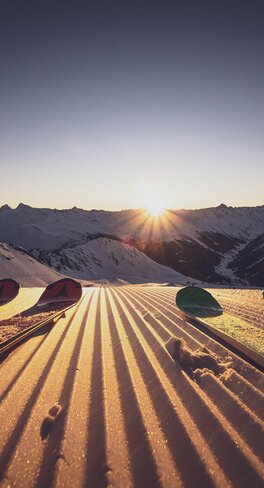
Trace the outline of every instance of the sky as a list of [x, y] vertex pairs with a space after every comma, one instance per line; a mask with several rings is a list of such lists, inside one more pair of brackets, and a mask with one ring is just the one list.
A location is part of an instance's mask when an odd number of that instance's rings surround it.
[[155, 202], [167, 208], [198, 208], [216, 206], [222, 203], [235, 206], [264, 205], [263, 191], [264, 173], [264, 2], [254, 0], [139, 1], [19, 0], [0, 0], [0, 150], [1, 180], [0, 205], [6, 203], [13, 207], [22, 202], [36, 207], [100, 209], [113, 210], [142, 207]]

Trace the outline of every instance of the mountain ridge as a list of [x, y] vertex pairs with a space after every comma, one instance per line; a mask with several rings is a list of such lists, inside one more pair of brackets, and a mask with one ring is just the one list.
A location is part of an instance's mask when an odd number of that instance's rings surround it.
[[[162, 218], [154, 219], [143, 209], [114, 211], [96, 210], [86, 210], [75, 208], [62, 210], [45, 208], [37, 208], [21, 203], [13, 210], [6, 204], [0, 208], [0, 240], [21, 246], [33, 253], [37, 250], [47, 253], [84, 245], [92, 240], [107, 237], [120, 242], [131, 245], [159, 264], [168, 266], [178, 273], [209, 283], [232, 283], [232, 273], [225, 271], [221, 263], [228, 261], [227, 256], [233, 256], [237, 263], [228, 263], [234, 275], [242, 283], [263, 286], [262, 269], [263, 265], [261, 257], [264, 252], [264, 245], [262, 239], [254, 256], [256, 256], [260, 269], [251, 273], [250, 267], [255, 268], [250, 256], [250, 243], [259, 238], [264, 232], [264, 205], [253, 207], [232, 207], [222, 204], [217, 207], [191, 210], [182, 209], [176, 210], [166, 210]], [[249, 252], [243, 260], [239, 259], [239, 253], [248, 245]], [[251, 261], [247, 272], [241, 272], [241, 267], [247, 268], [247, 261]]]

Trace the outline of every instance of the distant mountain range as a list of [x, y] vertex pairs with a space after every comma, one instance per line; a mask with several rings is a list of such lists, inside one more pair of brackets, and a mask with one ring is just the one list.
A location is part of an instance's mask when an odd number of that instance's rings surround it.
[[164, 280], [182, 283], [187, 281], [198, 280], [210, 283], [241, 285], [264, 286], [264, 206], [235, 208], [222, 205], [218, 207], [196, 210], [167, 210], [161, 219], [153, 219], [144, 210], [125, 210], [118, 212], [95, 210], [88, 211], [76, 208], [64, 210], [40, 209], [21, 204], [15, 210], [6, 205], [0, 207], [0, 241], [23, 247], [36, 259], [54, 270], [71, 276], [89, 280], [104, 279], [114, 280], [119, 279], [135, 282]]

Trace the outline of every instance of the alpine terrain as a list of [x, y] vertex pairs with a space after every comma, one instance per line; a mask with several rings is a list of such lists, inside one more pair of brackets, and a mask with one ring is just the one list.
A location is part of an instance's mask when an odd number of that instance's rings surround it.
[[196, 210], [166, 210], [163, 216], [155, 219], [142, 209], [117, 211], [92, 210], [88, 211], [76, 208], [64, 210], [34, 208], [20, 203], [16, 209], [12, 209], [7, 205], [0, 207], [0, 241], [22, 247], [37, 260], [58, 272], [77, 278], [96, 280], [107, 279], [114, 281], [120, 279], [133, 283], [145, 281], [171, 281], [177, 283], [199, 280], [207, 283], [264, 286], [264, 206], [232, 208], [222, 204], [218, 207]]

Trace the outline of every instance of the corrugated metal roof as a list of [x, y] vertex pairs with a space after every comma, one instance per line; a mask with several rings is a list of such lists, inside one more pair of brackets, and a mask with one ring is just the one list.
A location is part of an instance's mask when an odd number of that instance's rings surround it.
[[[10, 354], [0, 367], [1, 382], [0, 389], [1, 409], [0, 462], [1, 486], [38, 487], [60, 486], [95, 487], [114, 485], [118, 487], [236, 486], [240, 488], [264, 486], [263, 453], [263, 374], [234, 355], [179, 317], [175, 305], [175, 288], [130, 286], [117, 288], [90, 288], [85, 290], [81, 302], [53, 327], [49, 334], [36, 336]], [[171, 335], [183, 338], [191, 349], [204, 346], [226, 361], [226, 370], [217, 376], [207, 370], [193, 378], [172, 359], [164, 346]]]

